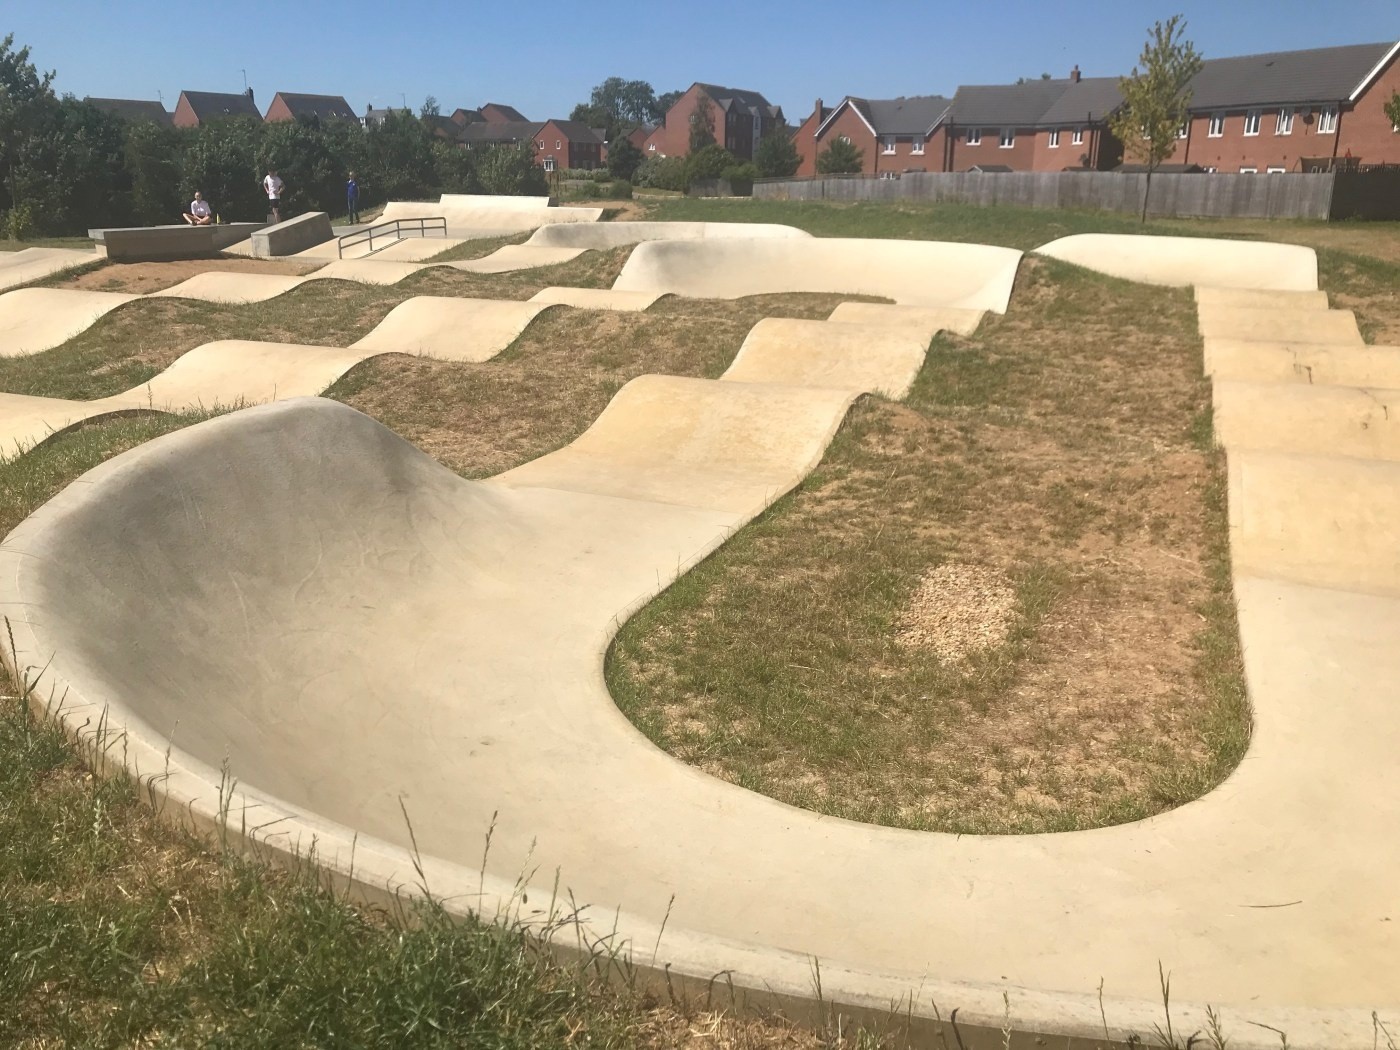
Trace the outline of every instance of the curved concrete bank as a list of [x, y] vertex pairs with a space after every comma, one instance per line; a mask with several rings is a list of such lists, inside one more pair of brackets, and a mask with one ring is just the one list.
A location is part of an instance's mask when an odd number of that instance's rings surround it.
[[0, 251], [0, 292], [50, 275], [101, 261], [104, 256], [94, 251], [35, 247], [13, 252]]
[[1022, 252], [1011, 249], [963, 243], [820, 238], [768, 238], [757, 240], [644, 241], [634, 250], [614, 284], [615, 290], [652, 291], [704, 298], [733, 298], [777, 292], [826, 292], [880, 296], [905, 305], [961, 308], [1005, 312]]
[[103, 316], [120, 306], [143, 296], [130, 294], [68, 289], [33, 288], [13, 290], [0, 295], [0, 357], [24, 356], [50, 349], [83, 332]]
[[18, 455], [73, 426], [100, 417], [140, 411], [174, 411], [224, 408], [320, 393], [357, 363], [382, 354], [401, 353], [464, 362], [484, 362], [504, 351], [550, 303], [419, 297], [400, 303], [369, 334], [347, 348], [236, 340], [215, 341], [191, 350], [150, 381], [121, 394], [88, 402], [0, 393], [0, 459]]
[[539, 227], [526, 243], [533, 246], [565, 247], [602, 250], [657, 240], [753, 239], [768, 238], [811, 238], [810, 234], [797, 228], [778, 224], [699, 222], [668, 222], [623, 221], [586, 224], [557, 224]]
[[1181, 287], [1200, 285], [1237, 289], [1293, 291], [1315, 291], [1317, 287], [1317, 266], [1315, 250], [1297, 245], [1204, 238], [1114, 234], [1080, 234], [1058, 239], [1034, 250], [1036, 254], [1051, 257], [1112, 276], [1140, 282]]

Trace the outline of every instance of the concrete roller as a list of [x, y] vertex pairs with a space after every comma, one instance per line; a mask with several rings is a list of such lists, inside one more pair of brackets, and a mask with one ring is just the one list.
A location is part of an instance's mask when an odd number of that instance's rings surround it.
[[1248, 449], [1316, 455], [1331, 455], [1400, 462], [1400, 389], [1387, 389], [1282, 383], [1217, 380], [1214, 385], [1214, 427], [1217, 441], [1232, 452]]
[[1258, 290], [1311, 291], [1318, 289], [1316, 253], [1313, 249], [1290, 244], [1202, 238], [1121, 234], [1076, 234], [1053, 241], [1036, 249], [1036, 253], [1127, 280], [1178, 287], [1204, 286]]
[[1320, 385], [1400, 387], [1400, 347], [1274, 343], [1239, 340], [1207, 339], [1205, 343], [1205, 367], [1207, 374], [1221, 380], [1288, 381]]

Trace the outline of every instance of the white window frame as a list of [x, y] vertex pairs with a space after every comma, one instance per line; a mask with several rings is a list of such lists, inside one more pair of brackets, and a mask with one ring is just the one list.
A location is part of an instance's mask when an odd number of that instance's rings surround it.
[[968, 128], [966, 135], [966, 145], [971, 146], [979, 146], [981, 143], [981, 128]]
[[1336, 134], [1339, 116], [1338, 106], [1325, 106], [1320, 108], [1316, 134]]
[[1084, 129], [1081, 127], [1074, 127], [1071, 140], [1071, 145], [1082, 145], [1084, 142]]
[[1293, 108], [1289, 107], [1281, 107], [1278, 112], [1276, 122], [1276, 136], [1288, 136], [1292, 134], [1295, 112]]
[[1239, 170], [1239, 174], [1258, 174], [1258, 170], [1257, 167], [1249, 166], [1242, 166]]
[[562, 140], [556, 139], [555, 149], [559, 149], [562, 148]]
[[1260, 134], [1262, 123], [1262, 112], [1258, 109], [1250, 109], [1246, 111], [1244, 122], [1244, 135], [1247, 137], [1256, 137]]
[[649, 143], [647, 148], [649, 152], [656, 152], [657, 147], [655, 143]]
[[556, 163], [555, 159], [552, 155], [544, 158], [543, 161], [543, 170], [546, 172], [552, 172], [556, 170]]
[[889, 181], [897, 180], [900, 176], [897, 172], [889, 171], [884, 171], [879, 174], [879, 179]]
[[1212, 174], [1218, 173], [1218, 168], [1214, 166], [1208, 166], [1203, 170], [1207, 173]]
[[1186, 121], [1179, 127], [1176, 136], [1178, 140], [1185, 140], [1189, 137], [1190, 121], [1189, 116]]
[[1223, 137], [1226, 115], [1225, 111], [1216, 111], [1211, 113], [1209, 119], [1208, 138], [1218, 138]]
[[1060, 144], [1060, 133], [1059, 129], [1051, 129], [1048, 133], [1048, 148], [1059, 148]]
[[1015, 147], [1015, 128], [1003, 128], [1000, 130], [999, 143], [999, 148], [1004, 149], [1010, 149]]
[[894, 155], [896, 152], [896, 137], [892, 135], [881, 136], [881, 151], [882, 155]]
[[1284, 174], [1288, 171], [1286, 168], [1278, 166], [1271, 166], [1266, 168], [1266, 173], [1271, 175], [1274, 174]]
[[911, 148], [911, 155], [923, 155], [925, 152], [925, 143], [922, 137], [916, 136], [912, 139]]

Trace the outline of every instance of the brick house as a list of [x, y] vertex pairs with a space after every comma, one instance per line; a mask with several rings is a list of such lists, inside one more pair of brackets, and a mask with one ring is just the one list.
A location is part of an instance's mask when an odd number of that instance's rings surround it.
[[459, 140], [465, 149], [484, 148], [500, 145], [517, 145], [523, 143], [535, 143], [544, 124], [535, 122], [483, 122], [469, 124], [460, 129]]
[[1208, 60], [1194, 82], [1191, 115], [1180, 146], [1170, 160], [1221, 172], [1268, 173], [1301, 171], [1305, 159], [1327, 162], [1348, 156], [1362, 163], [1400, 163], [1400, 136], [1384, 113], [1384, 105], [1400, 87], [1400, 43], [1376, 43]]
[[686, 156], [689, 152], [691, 126], [708, 102], [715, 141], [740, 159], [751, 160], [760, 139], [774, 128], [786, 124], [780, 107], [770, 104], [761, 93], [696, 82], [666, 112], [663, 124], [647, 138], [644, 153], [648, 156]]
[[665, 151], [668, 141], [667, 130], [664, 123], [655, 127], [648, 133], [639, 147], [643, 153], [644, 157], [664, 157], [668, 155]]
[[246, 117], [261, 122], [262, 116], [255, 104], [252, 89], [248, 88], [244, 93], [223, 93], [182, 91], [171, 120], [175, 127], [197, 127], [209, 121], [234, 117]]
[[482, 119], [487, 123], [500, 124], [518, 124], [531, 123], [526, 117], [513, 107], [507, 105], [494, 103], [486, 103], [478, 111]]
[[1043, 117], [1077, 80], [1077, 71], [1070, 78], [1033, 80], [1011, 85], [960, 86], [954, 96], [951, 113], [944, 123], [940, 140], [942, 157], [931, 164], [932, 171], [965, 172], [972, 168], [1008, 167], [1014, 171], [1031, 171], [1035, 165], [1037, 136]]
[[163, 126], [172, 126], [172, 116], [159, 101], [100, 98], [88, 96], [84, 98], [83, 102], [120, 119], [130, 122], [150, 121]]
[[1123, 160], [1122, 145], [1107, 127], [1107, 119], [1122, 103], [1118, 77], [1082, 78], [1077, 68], [1071, 72], [1069, 85], [1041, 116], [1034, 134], [1034, 147], [1031, 170], [1046, 172], [1074, 170], [1114, 170]]
[[949, 114], [951, 101], [943, 96], [933, 95], [880, 100], [848, 96], [836, 107], [827, 110], [818, 99], [812, 112], [797, 129], [793, 140], [800, 158], [797, 175], [814, 175], [817, 156], [838, 138], [847, 138], [862, 152], [862, 172], [872, 175], [892, 177], [903, 172], [941, 171], [941, 126]]
[[317, 122], [325, 120], [339, 120], [358, 121], [356, 115], [346, 100], [340, 96], [278, 92], [274, 96], [263, 119], [267, 122], [282, 122], [303, 119]]
[[464, 127], [469, 124], [485, 122], [485, 118], [479, 110], [472, 109], [458, 108], [450, 115], [450, 119], [460, 127]]
[[534, 135], [536, 150], [536, 162], [548, 172], [566, 169], [596, 169], [602, 165], [603, 139], [597, 132], [582, 122], [567, 120], [552, 119], [544, 123]]

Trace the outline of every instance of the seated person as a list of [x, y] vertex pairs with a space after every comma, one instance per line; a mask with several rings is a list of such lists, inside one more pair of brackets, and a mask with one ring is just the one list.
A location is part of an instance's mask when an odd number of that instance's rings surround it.
[[204, 200], [200, 191], [196, 191], [188, 212], [184, 213], [183, 217], [187, 224], [194, 225], [208, 225], [212, 223], [213, 214], [210, 205]]

